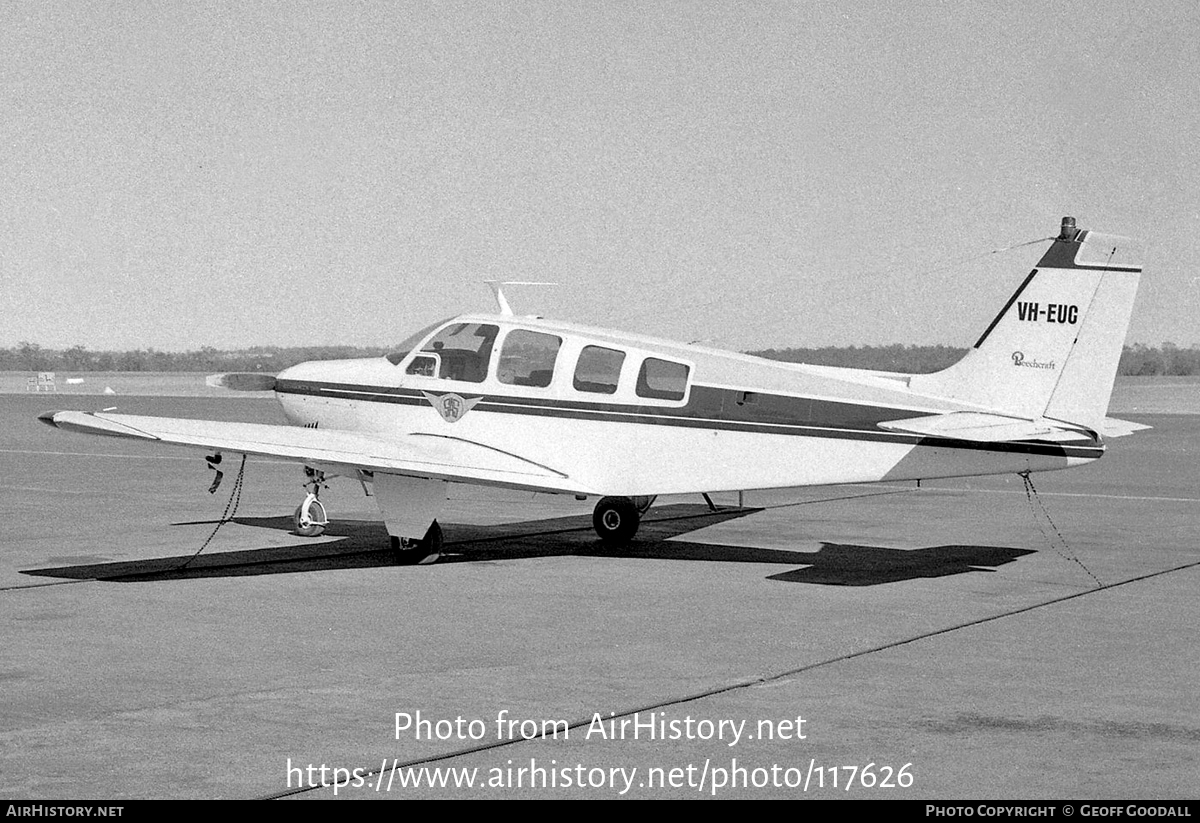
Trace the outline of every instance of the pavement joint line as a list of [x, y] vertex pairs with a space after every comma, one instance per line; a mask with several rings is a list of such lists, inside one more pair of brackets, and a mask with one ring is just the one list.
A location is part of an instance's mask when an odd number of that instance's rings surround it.
[[[1016, 609], [927, 632], [909, 638], [893, 641], [781, 672], [748, 679], [681, 697], [667, 699], [653, 704], [611, 714], [606, 720], [631, 716], [643, 712], [651, 712], [756, 686], [781, 681], [818, 669], [872, 654], [897, 648], [924, 640], [1065, 602], [1085, 596], [1180, 571], [1200, 567], [1200, 560], [1178, 566], [1141, 575], [1118, 582], [1084, 590]], [[523, 738], [503, 740], [433, 756], [415, 759], [399, 763], [394, 759], [390, 768], [393, 771], [472, 755], [530, 741]], [[254, 798], [265, 800], [280, 799], [305, 793], [321, 788], [333, 788], [332, 784], [313, 786], [303, 786]], [[569, 722], [567, 731], [590, 726], [593, 719]], [[383, 769], [373, 769], [353, 772], [366, 777], [382, 775]]]
[[84, 578], [80, 579], [65, 580], [42, 583], [29, 584], [25, 585], [0, 587], [0, 592], [11, 591], [16, 591], [26, 589], [34, 589], [55, 586], [67, 585], [92, 582], [96, 582], [98, 578]]
[[[1039, 494], [1044, 497], [1067, 497], [1143, 501], [1200, 503], [1200, 498], [1188, 498], [1153, 496], [1114, 495], [1110, 494], [1075, 492], [1052, 492], [1040, 491]], [[1024, 494], [1024, 490], [996, 489], [975, 489], [967, 487], [949, 487], [930, 485], [915, 488], [915, 489], [926, 493], [933, 492], [943, 492], [955, 494], [969, 494], [973, 493], [988, 494], [1002, 494], [1011, 495]], [[882, 487], [885, 483], [850, 483], [839, 485], [858, 487]], [[914, 487], [903, 487], [913, 491]]]
[[[1071, 492], [1043, 492], [1039, 491], [1039, 495], [1045, 497], [1062, 497], [1141, 501], [1200, 503], [1200, 498], [1185, 498], [1150, 496], [1117, 495]], [[947, 491], [971, 493], [1016, 495], [1025, 493], [1023, 491], [1000, 489], [943, 489]]]
[[918, 488], [908, 488], [892, 489], [864, 494], [835, 497], [768, 505], [753, 507], [762, 510], [772, 510], [828, 502], [839, 502], [865, 498], [915, 492]]
[[190, 461], [196, 459], [175, 455], [141, 455], [110, 453], [94, 453], [84, 452], [80, 453], [55, 451], [11, 449], [0, 449], [0, 453], [9, 454], [43, 455], [50, 456], [91, 457], [129, 459], [177, 461]]
[[[70, 452], [37, 450], [6, 449], [0, 449], [0, 454], [15, 454], [78, 457], [94, 457], [139, 460], [156, 460], [193, 462], [197, 458], [178, 455], [145, 455], [110, 453]], [[260, 457], [256, 457], [254, 463], [267, 463], [283, 465], [296, 464], [298, 461]], [[194, 448], [198, 451], [212, 451], [212, 449], [205, 449], [200, 447], [178, 446], [174, 444], [168, 444], [175, 448]]]

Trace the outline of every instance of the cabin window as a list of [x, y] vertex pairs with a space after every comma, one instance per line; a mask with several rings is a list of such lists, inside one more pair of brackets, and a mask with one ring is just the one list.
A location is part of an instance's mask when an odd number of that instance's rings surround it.
[[622, 366], [626, 355], [621, 351], [590, 345], [583, 348], [579, 357], [574, 375], [573, 386], [577, 391], [607, 394], [612, 394], [616, 392]]
[[508, 333], [501, 350], [498, 367], [498, 377], [501, 383], [520, 386], [548, 387], [552, 380], [556, 359], [563, 339], [554, 335], [518, 329]]
[[689, 369], [686, 365], [654, 358], [646, 358], [640, 370], [636, 387], [636, 395], [650, 399], [681, 400], [685, 397]]
[[488, 324], [456, 323], [441, 330], [426, 344], [410, 366], [409, 373], [435, 375], [440, 379], [479, 383], [486, 377], [494, 343], [499, 331], [497, 326]]

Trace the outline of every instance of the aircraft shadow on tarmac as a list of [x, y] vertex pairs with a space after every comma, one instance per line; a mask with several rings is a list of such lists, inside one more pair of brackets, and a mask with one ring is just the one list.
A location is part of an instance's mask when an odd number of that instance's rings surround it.
[[[950, 545], [908, 550], [869, 546], [822, 543], [819, 552], [804, 552], [673, 540], [692, 531], [762, 511], [756, 508], [726, 508], [713, 511], [702, 505], [676, 504], [657, 507], [646, 516], [634, 541], [626, 547], [604, 546], [595, 535], [588, 515], [488, 526], [445, 524], [444, 551], [437, 565], [567, 556], [772, 564], [804, 567], [766, 577], [775, 581], [824, 585], [861, 586], [990, 570], [1030, 554], [1032, 550], [990, 546]], [[341, 520], [329, 523], [323, 539], [292, 545], [223, 552], [204, 552], [189, 562], [190, 554], [172, 557], [27, 570], [22, 574], [69, 579], [92, 579], [110, 582], [140, 582], [307, 572], [395, 566], [383, 524], [377, 521]], [[291, 516], [276, 517], [236, 517], [232, 522], [240, 525], [292, 532]], [[215, 525], [216, 520], [173, 524], [177, 526]]]

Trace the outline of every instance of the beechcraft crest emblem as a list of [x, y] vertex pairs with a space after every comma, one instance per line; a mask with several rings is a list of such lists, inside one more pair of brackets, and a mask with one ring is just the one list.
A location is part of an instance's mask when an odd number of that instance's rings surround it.
[[480, 401], [483, 397], [465, 398], [455, 393], [448, 393], [439, 395], [428, 392], [421, 392], [447, 423], [454, 423], [458, 421]]

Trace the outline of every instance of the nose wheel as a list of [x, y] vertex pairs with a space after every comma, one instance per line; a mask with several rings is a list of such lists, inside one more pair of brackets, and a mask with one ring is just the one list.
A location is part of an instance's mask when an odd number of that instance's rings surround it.
[[324, 474], [307, 466], [305, 470], [307, 479], [305, 486], [307, 493], [305, 499], [295, 511], [293, 516], [294, 530], [297, 535], [308, 537], [313, 537], [321, 535], [328, 523], [325, 508], [319, 499], [319, 492], [323, 484]]
[[315, 496], [310, 494], [306, 497], [304, 502], [295, 510], [293, 519], [295, 534], [306, 537], [315, 537], [323, 533], [328, 522], [324, 506]]

